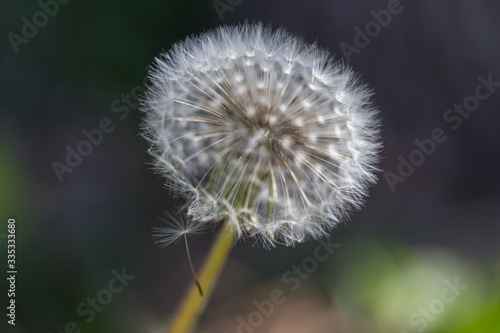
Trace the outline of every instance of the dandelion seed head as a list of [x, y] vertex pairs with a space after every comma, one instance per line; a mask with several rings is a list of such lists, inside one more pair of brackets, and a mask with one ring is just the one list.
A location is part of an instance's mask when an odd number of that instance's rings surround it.
[[282, 29], [274, 31], [260, 24], [245, 24], [238, 26], [224, 26], [203, 34], [188, 38], [157, 58], [150, 76], [152, 82], [142, 107], [145, 114], [144, 135], [150, 142], [157, 170], [164, 174], [170, 187], [179, 195], [187, 195], [186, 210], [191, 222], [203, 225], [210, 220], [223, 220], [234, 225], [240, 236], [253, 236], [268, 244], [276, 242], [291, 245], [311, 237], [318, 238], [361, 206], [369, 186], [376, 181], [375, 173], [380, 148], [378, 112], [371, 102], [371, 92], [348, 67], [331, 59], [327, 52], [314, 45], [309, 45]]

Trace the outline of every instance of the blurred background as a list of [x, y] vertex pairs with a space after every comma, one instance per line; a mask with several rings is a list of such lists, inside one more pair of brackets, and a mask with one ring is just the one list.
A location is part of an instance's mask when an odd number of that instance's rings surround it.
[[[373, 89], [383, 120], [384, 150], [378, 184], [372, 188], [365, 208], [331, 233], [330, 241], [339, 245], [321, 263], [313, 257], [319, 243], [313, 241], [290, 248], [263, 249], [250, 240], [236, 244], [196, 332], [278, 333], [471, 332], [500, 332], [500, 155], [498, 131], [500, 120], [500, 79], [500, 2], [492, 0], [346, 1], [255, 0], [127, 1], [3, 1], [0, 12], [0, 202], [1, 332], [162, 332], [192, 279], [182, 242], [160, 250], [153, 242], [150, 228], [159, 225], [164, 211], [171, 211], [177, 204], [150, 168], [146, 142], [139, 135], [140, 114], [136, 98], [143, 92], [146, 73], [155, 56], [189, 34], [202, 32], [222, 24], [258, 21], [285, 28], [331, 51], [338, 58], [347, 61]], [[7, 325], [7, 219], [16, 219], [16, 326]], [[435, 145], [435, 151], [419, 160], [415, 140], [429, 139], [436, 128], [443, 131], [447, 139]], [[200, 267], [215, 234], [210, 233], [189, 243], [195, 267]], [[104, 129], [90, 148], [81, 143], [96, 128]], [[70, 150], [80, 148], [87, 156], [70, 158], [71, 166], [63, 167]], [[453, 107], [466, 102], [468, 110], [453, 113]], [[401, 166], [412, 158], [417, 167]], [[476, 99], [477, 89], [486, 98]]]

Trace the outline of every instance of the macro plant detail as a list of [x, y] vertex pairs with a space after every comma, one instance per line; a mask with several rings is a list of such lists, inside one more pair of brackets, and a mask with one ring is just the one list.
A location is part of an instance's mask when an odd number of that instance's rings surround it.
[[240, 236], [254, 236], [262, 240], [266, 246], [281, 242], [290, 246], [309, 237], [318, 238], [360, 206], [369, 186], [376, 181], [374, 173], [380, 147], [377, 111], [371, 102], [371, 92], [366, 86], [358, 83], [357, 76], [347, 67], [332, 60], [326, 51], [305, 43], [282, 29], [274, 31], [260, 24], [224, 27], [190, 38], [173, 46], [172, 50], [156, 59], [155, 69], [150, 73], [152, 82], [143, 106], [145, 112], [144, 135], [150, 141], [157, 171], [166, 176], [168, 185], [178, 194], [188, 199], [185, 210], [192, 220], [201, 224], [223, 220]]
[[[166, 178], [166, 184], [178, 196], [185, 198], [186, 202], [178, 218], [170, 215], [170, 225], [155, 228], [155, 236], [162, 247], [184, 237], [189, 263], [195, 280], [169, 327], [169, 332], [191, 332], [208, 299], [233, 244], [237, 238], [254, 237], [268, 247], [278, 244], [293, 245], [309, 238], [319, 238], [361, 206], [369, 186], [376, 181], [375, 173], [381, 147], [378, 114], [371, 100], [372, 92], [347, 65], [333, 60], [326, 51], [304, 42], [283, 29], [273, 30], [260, 24], [245, 24], [237, 26], [223, 26], [175, 44], [169, 52], [161, 54], [150, 73], [151, 83], [141, 106], [145, 114], [142, 134], [149, 142], [156, 170]], [[218, 223], [223, 225], [198, 277], [195, 273], [188, 250], [187, 235], [197, 234]]]

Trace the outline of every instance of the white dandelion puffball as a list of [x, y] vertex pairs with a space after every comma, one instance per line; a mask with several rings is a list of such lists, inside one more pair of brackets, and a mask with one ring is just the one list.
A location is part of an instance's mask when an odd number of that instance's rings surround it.
[[186, 213], [196, 223], [223, 221], [232, 225], [239, 236], [255, 236], [262, 239], [267, 245], [276, 242], [292, 245], [309, 237], [318, 238], [361, 206], [369, 186], [377, 181], [374, 175], [381, 146], [377, 110], [372, 104], [370, 90], [357, 82], [356, 75], [343, 64], [333, 62], [326, 51], [305, 43], [282, 29], [275, 31], [260, 24], [245, 24], [238, 26], [225, 26], [184, 40], [156, 59], [155, 67], [150, 74], [151, 84], [142, 105], [145, 114], [144, 135], [149, 141], [157, 170], [166, 176], [168, 185], [178, 194], [187, 198]]

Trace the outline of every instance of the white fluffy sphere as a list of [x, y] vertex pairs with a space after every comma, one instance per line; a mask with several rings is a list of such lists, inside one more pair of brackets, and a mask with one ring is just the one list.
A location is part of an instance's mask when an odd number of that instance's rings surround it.
[[168, 183], [175, 192], [187, 198], [186, 212], [196, 224], [222, 220], [232, 224], [239, 235], [257, 236], [267, 244], [281, 242], [291, 245], [308, 237], [319, 238], [355, 209], [359, 209], [370, 185], [376, 181], [374, 174], [381, 146], [376, 108], [372, 105], [370, 89], [358, 83], [355, 74], [343, 64], [333, 62], [326, 51], [305, 43], [282, 29], [274, 31], [259, 24], [245, 24], [238, 26], [224, 26], [185, 40], [157, 59], [155, 69], [150, 72], [151, 83], [143, 105], [145, 114], [144, 135], [150, 142], [157, 169], [167, 177]]

